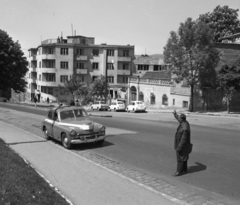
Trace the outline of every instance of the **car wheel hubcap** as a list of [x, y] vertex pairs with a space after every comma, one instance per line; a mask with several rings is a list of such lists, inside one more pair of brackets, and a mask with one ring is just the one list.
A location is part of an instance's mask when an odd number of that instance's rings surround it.
[[64, 139], [64, 144], [67, 145], [68, 144], [68, 140], [66, 136]]

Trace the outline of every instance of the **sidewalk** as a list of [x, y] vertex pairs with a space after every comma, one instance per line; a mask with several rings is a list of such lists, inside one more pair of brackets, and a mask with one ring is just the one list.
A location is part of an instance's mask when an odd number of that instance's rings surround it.
[[8, 124], [0, 122], [1, 138], [17, 153], [26, 160], [55, 187], [74, 205], [82, 204], [80, 205], [109, 205], [127, 204], [136, 205], [154, 205], [158, 204], [167, 205], [172, 205], [176, 204], [175, 199], [163, 194], [154, 192], [141, 184], [118, 174], [80, 156], [53, 143], [46, 141], [42, 138]]

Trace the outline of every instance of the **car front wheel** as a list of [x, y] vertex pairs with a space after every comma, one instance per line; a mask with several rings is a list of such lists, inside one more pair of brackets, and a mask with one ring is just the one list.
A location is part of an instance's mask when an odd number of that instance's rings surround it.
[[44, 135], [44, 138], [47, 140], [49, 140], [50, 137], [48, 136], [48, 132], [46, 127], [44, 127], [43, 131]]
[[61, 140], [62, 138], [62, 145], [67, 149], [71, 149], [72, 145], [70, 139], [66, 134], [67, 133], [63, 133], [62, 136]]

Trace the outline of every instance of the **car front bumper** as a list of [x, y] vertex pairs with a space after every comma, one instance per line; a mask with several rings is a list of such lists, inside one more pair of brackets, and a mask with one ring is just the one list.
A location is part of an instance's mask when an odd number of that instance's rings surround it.
[[88, 135], [90, 136], [86, 135], [88, 136], [78, 136], [80, 137], [76, 139], [76, 138], [71, 140], [71, 144], [79, 144], [88, 143], [100, 141], [105, 139], [106, 137], [106, 135], [100, 135], [102, 136], [96, 135]]

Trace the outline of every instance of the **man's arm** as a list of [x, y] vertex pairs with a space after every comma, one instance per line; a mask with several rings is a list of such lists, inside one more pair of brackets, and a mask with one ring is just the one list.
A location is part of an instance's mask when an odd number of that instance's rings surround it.
[[179, 116], [176, 111], [175, 109], [173, 113], [174, 117], [179, 121], [177, 122], [181, 122], [179, 120]]

